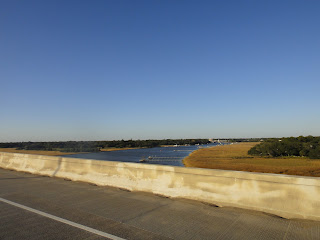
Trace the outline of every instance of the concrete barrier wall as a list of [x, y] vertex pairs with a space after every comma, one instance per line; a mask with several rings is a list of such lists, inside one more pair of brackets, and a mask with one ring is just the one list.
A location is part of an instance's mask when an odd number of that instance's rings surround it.
[[83, 181], [101, 185], [123, 188], [133, 191], [144, 191], [167, 196], [197, 200], [221, 206], [231, 206], [262, 211], [287, 218], [300, 218], [320, 220], [320, 178], [304, 177], [284, 175], [255, 173], [235, 171], [190, 168], [132, 163], [117, 162], [70, 158], [0, 152], [0, 167], [37, 174], [65, 178], [77, 181]]

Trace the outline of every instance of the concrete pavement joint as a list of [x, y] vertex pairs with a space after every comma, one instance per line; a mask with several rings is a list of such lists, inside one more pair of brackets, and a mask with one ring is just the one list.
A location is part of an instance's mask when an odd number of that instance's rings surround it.
[[283, 240], [285, 240], [289, 230], [291, 223], [291, 221], [290, 221], [287, 227], [285, 234], [283, 238]]
[[226, 230], [220, 234], [216, 239], [224, 239], [220, 237], [223, 237], [232, 227], [233, 226], [238, 222], [243, 214], [241, 214], [229, 225], [230, 226], [226, 228], [228, 229], [224, 229]]
[[165, 204], [154, 208], [144, 212], [140, 214], [129, 219], [127, 219], [124, 221], [122, 221], [122, 223], [126, 223], [130, 221], [145, 215], [150, 213], [156, 210], [165, 206], [167, 206], [172, 203], [167, 203], [169, 204]]

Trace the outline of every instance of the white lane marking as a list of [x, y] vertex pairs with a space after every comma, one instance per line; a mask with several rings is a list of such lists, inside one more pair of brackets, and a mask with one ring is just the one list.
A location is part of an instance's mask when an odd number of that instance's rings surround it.
[[124, 239], [107, 233], [88, 227], [71, 221], [52, 215], [35, 209], [16, 203], [9, 200], [4, 199], [0, 197], [0, 201], [28, 211], [32, 212], [51, 219], [64, 223], [83, 230], [105, 237], [109, 238], [113, 240], [126, 240]]

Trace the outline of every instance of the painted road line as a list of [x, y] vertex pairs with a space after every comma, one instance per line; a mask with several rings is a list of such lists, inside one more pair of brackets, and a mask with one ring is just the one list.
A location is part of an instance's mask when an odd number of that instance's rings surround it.
[[61, 218], [44, 212], [25, 206], [11, 201], [9, 200], [4, 199], [0, 197], [0, 201], [11, 205], [25, 210], [29, 211], [48, 218], [52, 219], [59, 222], [64, 223], [83, 230], [87, 231], [100, 236], [106, 237], [113, 240], [125, 240], [125, 239], [97, 230], [80, 224]]

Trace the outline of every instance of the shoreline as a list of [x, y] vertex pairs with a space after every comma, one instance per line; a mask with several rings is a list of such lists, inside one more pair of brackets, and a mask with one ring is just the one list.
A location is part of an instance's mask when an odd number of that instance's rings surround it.
[[139, 147], [135, 148], [134, 147], [132, 148], [108, 148], [100, 149], [100, 152], [104, 152], [117, 151], [125, 150], [138, 149], [144, 149]]
[[[64, 152], [56, 150], [51, 151], [43, 150], [19, 150], [15, 148], [0, 148], [0, 151], [3, 152], [13, 153], [30, 154], [38, 155], [57, 156], [71, 155], [80, 154], [84, 154], [93, 153], [91, 152]], [[142, 149], [140, 148], [107, 148], [105, 149], [100, 149], [99, 153], [100, 152], [104, 152], [117, 151], [135, 149]]]
[[84, 154], [89, 152], [67, 152], [55, 151], [37, 150], [18, 150], [15, 148], [0, 148], [0, 151], [3, 152], [13, 153], [30, 154], [40, 155], [55, 156], [71, 155], [76, 154]]

